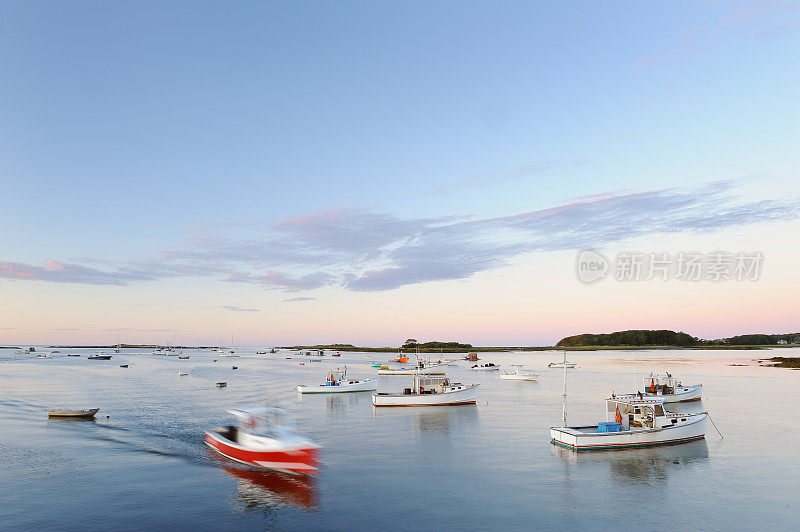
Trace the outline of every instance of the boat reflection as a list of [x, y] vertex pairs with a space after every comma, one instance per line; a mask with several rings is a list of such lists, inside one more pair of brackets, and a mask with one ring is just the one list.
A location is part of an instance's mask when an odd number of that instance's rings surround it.
[[676, 445], [626, 450], [576, 452], [556, 446], [552, 447], [552, 453], [557, 454], [564, 462], [566, 466], [587, 466], [608, 464], [612, 480], [624, 484], [647, 484], [666, 481], [671, 470], [709, 458], [707, 443], [704, 439]]
[[474, 405], [461, 405], [459, 406], [438, 406], [407, 408], [387, 408], [373, 407], [373, 413], [374, 417], [399, 418], [410, 418], [413, 423], [414, 435], [446, 434], [464, 429], [471, 430], [478, 419], [478, 408]]
[[277, 506], [291, 505], [306, 508], [314, 508], [318, 505], [315, 478], [307, 476], [290, 476], [275, 472], [244, 469], [233, 467], [223, 467], [224, 471], [235, 478], [237, 482], [238, 493], [236, 499], [242, 506], [244, 510], [259, 509], [270, 509]]
[[341, 414], [357, 408], [360, 408], [367, 403], [371, 404], [371, 393], [357, 392], [352, 393], [340, 394], [332, 394], [325, 396], [327, 409], [330, 414]]

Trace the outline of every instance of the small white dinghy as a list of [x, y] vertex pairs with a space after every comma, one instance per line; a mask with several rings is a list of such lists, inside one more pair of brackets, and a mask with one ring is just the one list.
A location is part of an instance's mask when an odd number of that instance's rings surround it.
[[188, 376], [190, 374], [187, 372], [178, 372], [178, 376], [180, 377], [184, 376]]
[[344, 370], [336, 369], [331, 368], [327, 376], [325, 384], [315, 385], [297, 385], [297, 391], [302, 394], [325, 393], [343, 393], [369, 391], [377, 390], [377, 379], [365, 378], [367, 379], [348, 379], [346, 375], [347, 369], [345, 366]]
[[665, 403], [672, 403], [701, 400], [702, 396], [702, 384], [686, 386], [667, 372], [665, 375], [651, 374], [643, 379], [643, 384], [644, 392], [638, 392], [631, 394], [617, 395], [616, 398], [627, 398], [631, 399], [640, 398], [660, 398]]
[[77, 418], [88, 419], [93, 418], [99, 410], [99, 408], [92, 409], [71, 410], [59, 409], [47, 410], [48, 417], [55, 418]]
[[519, 370], [523, 366], [520, 364], [511, 364], [514, 369], [513, 373], [509, 373], [505, 371], [500, 375], [501, 379], [508, 380], [533, 381], [538, 381], [538, 375], [530, 372]]
[[474, 371], [490, 371], [499, 370], [501, 366], [491, 363], [487, 363], [485, 364], [479, 364], [473, 365], [470, 369]]
[[373, 393], [372, 398], [373, 405], [378, 406], [439, 406], [472, 404], [476, 403], [479, 384], [467, 385], [459, 383], [451, 383], [447, 377], [414, 374], [412, 388], [405, 388], [402, 393]]

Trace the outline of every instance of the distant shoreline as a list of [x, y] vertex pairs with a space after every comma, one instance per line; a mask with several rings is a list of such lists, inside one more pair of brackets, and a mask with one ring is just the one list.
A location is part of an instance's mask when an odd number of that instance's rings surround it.
[[[643, 350], [681, 350], [685, 351], [700, 350], [761, 350], [779, 347], [784, 348], [798, 348], [798, 345], [719, 345], [697, 346], [661, 346], [657, 345], [639, 346], [581, 346], [567, 347], [545, 346], [529, 346], [525, 347], [513, 346], [453, 348], [421, 349], [420, 353], [449, 353], [484, 352], [555, 351], [620, 351]], [[317, 350], [351, 352], [396, 353], [412, 353], [416, 350], [393, 347], [367, 347], [347, 346], [335, 347], [331, 345], [317, 345], [313, 346], [282, 346], [276, 348], [283, 350]], [[148, 345], [115, 344], [111, 345], [59, 345], [33, 346], [42, 349], [113, 349], [157, 349], [162, 346]], [[215, 348], [221, 350], [230, 349], [217, 346], [172, 346], [172, 349], [190, 349], [209, 350]], [[0, 346], [0, 349], [24, 349], [20, 346]]]

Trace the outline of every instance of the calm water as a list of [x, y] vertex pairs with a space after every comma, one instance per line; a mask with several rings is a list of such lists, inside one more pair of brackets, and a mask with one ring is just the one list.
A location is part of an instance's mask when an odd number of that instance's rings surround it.
[[[0, 527], [81, 530], [164, 526], [203, 528], [446, 529], [529, 529], [535, 527], [656, 529], [797, 527], [796, 505], [800, 497], [800, 421], [795, 411], [800, 403], [800, 371], [757, 367], [755, 358], [800, 353], [790, 350], [725, 352], [671, 351], [573, 353], [568, 358], [579, 364], [568, 376], [568, 423], [592, 423], [604, 418], [604, 399], [613, 390], [628, 393], [649, 370], [670, 371], [688, 384], [702, 382], [706, 392], [703, 402], [673, 407], [687, 411], [708, 410], [725, 438], [721, 440], [710, 424], [706, 441], [657, 449], [576, 454], [549, 444], [549, 426], [560, 423], [562, 372], [545, 368], [559, 353], [481, 354], [482, 361], [504, 364], [521, 363], [540, 374], [539, 382], [501, 381], [497, 373], [471, 372], [467, 362], [447, 370], [453, 380], [481, 384], [478, 406], [374, 410], [369, 393], [300, 397], [294, 385], [321, 383], [330, 364], [347, 365], [350, 375], [375, 375], [368, 361], [388, 359], [388, 354], [345, 353], [317, 364], [296, 355], [257, 355], [244, 350], [242, 358], [219, 358], [218, 353], [186, 351], [191, 360], [127, 352], [106, 361], [87, 361], [85, 350], [65, 350], [50, 361], [0, 350]], [[266, 399], [294, 410], [299, 427], [323, 447], [321, 475], [313, 482], [250, 471], [211, 454], [201, 440], [205, 428], [229, 422], [225, 409], [261, 405]], [[47, 407], [102, 407], [96, 422], [47, 421]], [[409, 376], [380, 377], [382, 392], [408, 387]], [[218, 389], [214, 383], [228, 380], [228, 388]], [[66, 357], [66, 352], [81, 352], [82, 358]]]

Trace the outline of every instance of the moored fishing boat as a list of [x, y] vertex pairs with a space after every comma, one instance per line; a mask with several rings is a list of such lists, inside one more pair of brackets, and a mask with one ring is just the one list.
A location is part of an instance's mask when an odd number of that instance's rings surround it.
[[459, 383], [451, 383], [447, 377], [414, 374], [411, 388], [405, 388], [402, 393], [373, 393], [372, 398], [373, 405], [378, 406], [438, 406], [472, 404], [476, 403], [479, 384], [466, 385]]
[[548, 368], [572, 368], [576, 367], [576, 364], [574, 363], [569, 362], [565, 360], [566, 361], [560, 362], [552, 362], [548, 364]]
[[318, 471], [318, 451], [320, 446], [296, 431], [287, 412], [283, 409], [272, 407], [263, 407], [246, 410], [230, 410], [237, 420], [239, 425], [213, 429], [205, 432], [204, 440], [207, 445], [222, 455], [239, 462], [288, 473], [316, 475]]
[[[706, 431], [708, 418], [706, 413], [683, 414], [665, 412], [662, 399], [656, 398], [637, 399], [613, 397], [606, 400], [606, 421], [593, 425], [566, 427], [554, 427], [550, 429], [551, 443], [577, 451], [626, 449], [683, 443], [703, 439]], [[608, 418], [613, 416], [613, 421]]]
[[501, 379], [508, 380], [534, 381], [538, 381], [538, 375], [536, 374], [521, 370], [522, 364], [512, 364], [512, 366], [515, 370], [511, 373], [504, 371], [500, 374]]
[[382, 366], [378, 369], [377, 374], [380, 375], [413, 375], [417, 374], [426, 375], [445, 375], [445, 370], [437, 365], [427, 365], [421, 361], [419, 367], [405, 367], [393, 368]]
[[377, 380], [368, 378], [366, 379], [348, 379], [346, 375], [347, 369], [345, 366], [344, 370], [333, 369], [328, 373], [325, 384], [315, 385], [297, 385], [297, 391], [302, 394], [321, 393], [342, 393], [368, 391], [373, 391], [377, 389]]
[[667, 372], [665, 375], [651, 374], [643, 379], [644, 392], [637, 392], [633, 394], [616, 395], [617, 398], [631, 398], [654, 397], [661, 398], [664, 403], [673, 403], [700, 400], [702, 397], [702, 384], [686, 386]]
[[111, 355], [99, 354], [95, 354], [97, 355], [93, 355], [87, 356], [87, 359], [92, 360], [109, 360], [113, 357]]
[[[591, 425], [567, 426], [566, 411], [566, 399], [567, 365], [563, 364], [564, 383], [562, 397], [562, 426], [550, 428], [551, 443], [575, 451], [614, 450], [677, 444], [704, 439], [708, 418], [707, 413], [681, 414], [665, 412], [661, 398], [624, 398], [612, 397], [606, 400], [606, 421]], [[563, 360], [566, 364], [566, 353]]]

